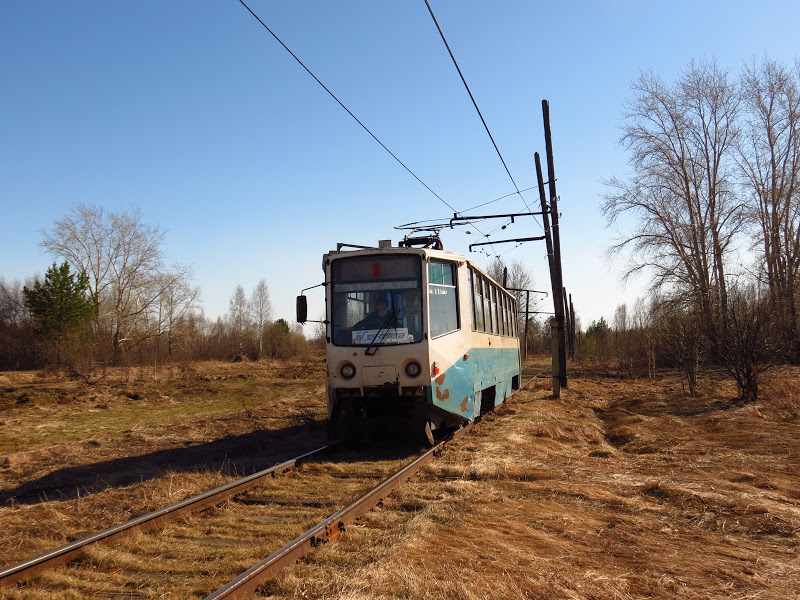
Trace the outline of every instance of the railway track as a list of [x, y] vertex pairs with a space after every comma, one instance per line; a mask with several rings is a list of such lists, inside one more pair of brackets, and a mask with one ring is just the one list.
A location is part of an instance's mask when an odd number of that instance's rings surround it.
[[297, 469], [303, 462], [319, 456], [337, 444], [324, 446], [249, 476], [150, 513], [130, 520], [122, 524], [109, 528], [0, 571], [0, 586], [6, 586], [20, 582], [40, 572], [68, 562], [80, 556], [90, 546], [99, 542], [109, 542], [138, 531], [147, 531], [187, 513], [199, 513], [206, 509], [220, 504], [228, 499], [241, 495], [258, 486], [270, 478], [280, 477]]
[[[467, 426], [422, 454], [382, 456], [361, 456], [348, 450], [327, 462], [321, 461], [336, 445], [328, 445], [255, 474], [95, 534], [0, 571], [0, 593], [9, 598], [23, 598], [35, 592], [40, 597], [59, 597], [198, 598], [217, 587], [207, 598], [242, 598], [251, 596], [264, 578], [297, 560], [304, 552], [339, 537], [347, 527], [444, 450], [446, 443], [470, 430]], [[302, 532], [287, 543], [292, 531]]]

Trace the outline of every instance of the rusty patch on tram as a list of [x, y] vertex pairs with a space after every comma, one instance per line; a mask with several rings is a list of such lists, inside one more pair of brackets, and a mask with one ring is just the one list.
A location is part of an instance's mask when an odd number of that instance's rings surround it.
[[469, 396], [465, 397], [460, 405], [460, 410], [463, 414], [467, 412]]
[[437, 400], [442, 401], [446, 401], [449, 397], [450, 393], [449, 389], [447, 389], [443, 391], [439, 388], [437, 386], [436, 391]]
[[435, 379], [436, 383], [440, 386], [443, 385], [443, 384], [445, 380], [445, 372]]

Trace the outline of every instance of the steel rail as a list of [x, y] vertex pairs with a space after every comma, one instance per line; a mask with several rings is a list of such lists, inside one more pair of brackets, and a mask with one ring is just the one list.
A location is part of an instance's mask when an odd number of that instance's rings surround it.
[[481, 419], [478, 418], [452, 434], [363, 495], [348, 505], [327, 518], [208, 596], [203, 600], [241, 599], [250, 597], [255, 593], [265, 578], [278, 572], [285, 567], [301, 558], [305, 553], [320, 545], [337, 539], [345, 531], [346, 527], [377, 504], [443, 451], [449, 442], [467, 433]]
[[552, 370], [552, 367], [549, 365], [544, 368], [544, 369], [540, 371], [529, 380], [525, 383], [520, 386], [520, 390], [525, 390], [540, 376], [547, 372]]
[[298, 465], [313, 456], [326, 451], [340, 443], [334, 442], [294, 458], [248, 476], [166, 507], [130, 520], [122, 524], [107, 529], [15, 565], [0, 571], [0, 587], [15, 583], [43, 570], [65, 563], [79, 556], [85, 547], [100, 541], [105, 541], [129, 533], [134, 530], [147, 530], [167, 521], [184, 512], [199, 512], [222, 502], [227, 499], [241, 494], [258, 485], [267, 477], [278, 477], [296, 469]]

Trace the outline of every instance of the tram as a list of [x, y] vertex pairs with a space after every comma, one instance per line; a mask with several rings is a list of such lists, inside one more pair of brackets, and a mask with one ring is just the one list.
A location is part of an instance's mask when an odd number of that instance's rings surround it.
[[[396, 246], [382, 240], [377, 248], [341, 244], [323, 257], [326, 297], [326, 358], [328, 406], [328, 437], [356, 442], [392, 433], [423, 434], [432, 445], [442, 431], [458, 427], [495, 407], [519, 388], [521, 368], [515, 297], [463, 256], [444, 250], [438, 238], [431, 238], [424, 247], [415, 247], [409, 242]], [[298, 322], [306, 322], [307, 312], [306, 296], [300, 295], [297, 302]]]

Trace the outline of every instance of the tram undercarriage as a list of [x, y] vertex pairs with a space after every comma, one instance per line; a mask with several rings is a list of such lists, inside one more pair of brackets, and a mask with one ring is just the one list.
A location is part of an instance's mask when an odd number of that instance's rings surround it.
[[466, 420], [460, 420], [450, 413], [430, 404], [431, 388], [424, 386], [402, 387], [389, 383], [379, 386], [367, 386], [362, 388], [338, 388], [330, 390], [328, 406], [328, 439], [341, 439], [347, 441], [371, 441], [396, 437], [421, 437], [432, 444], [443, 430], [461, 426]]

